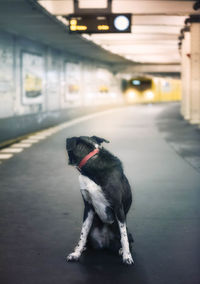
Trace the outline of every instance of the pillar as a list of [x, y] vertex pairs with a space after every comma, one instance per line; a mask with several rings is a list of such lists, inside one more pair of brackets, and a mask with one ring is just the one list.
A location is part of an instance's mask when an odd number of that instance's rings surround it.
[[185, 38], [183, 38], [181, 44], [181, 80], [182, 90], [181, 107], [181, 113], [184, 118], [185, 118], [186, 101], [186, 78], [185, 80], [186, 74], [186, 69], [185, 64], [186, 66], [185, 62], [186, 60], [185, 43]]
[[191, 119], [190, 118], [190, 82], [191, 66], [191, 62], [190, 37], [190, 27], [188, 26], [181, 30], [183, 35], [181, 49], [181, 71], [182, 91], [181, 110], [181, 112], [182, 116], [187, 120]]
[[190, 38], [191, 51], [190, 66], [191, 69], [190, 76], [190, 122], [194, 124], [196, 124], [200, 123], [200, 15], [193, 17], [192, 15], [191, 17], [190, 24], [191, 22], [190, 29], [191, 33]]
[[190, 29], [186, 30], [184, 34], [185, 48], [184, 50], [185, 54], [184, 53], [185, 61], [185, 87], [185, 105], [184, 114], [184, 118], [188, 120], [190, 119], [190, 97], [191, 79], [191, 44], [190, 33]]

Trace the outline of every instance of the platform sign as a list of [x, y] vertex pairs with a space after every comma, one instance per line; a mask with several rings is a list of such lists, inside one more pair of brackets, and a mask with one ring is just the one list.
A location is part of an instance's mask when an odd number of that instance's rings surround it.
[[82, 15], [72, 14], [67, 17], [69, 21], [69, 31], [72, 33], [90, 33], [88, 34], [97, 33], [130, 33], [131, 31], [131, 14], [117, 14], [95, 15]]

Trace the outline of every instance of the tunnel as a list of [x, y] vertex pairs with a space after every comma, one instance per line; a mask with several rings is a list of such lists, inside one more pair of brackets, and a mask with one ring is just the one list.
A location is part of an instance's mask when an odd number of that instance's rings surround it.
[[125, 284], [200, 284], [200, 211], [199, 207], [200, 189], [200, 1], [145, 0], [0, 0], [0, 284], [88, 284], [92, 283]]

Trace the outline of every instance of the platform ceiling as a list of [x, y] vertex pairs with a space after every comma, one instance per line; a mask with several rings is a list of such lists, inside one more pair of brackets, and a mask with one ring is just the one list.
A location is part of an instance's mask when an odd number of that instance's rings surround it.
[[[180, 30], [184, 25], [184, 20], [191, 14], [200, 13], [194, 11], [193, 7], [194, 1], [185, 1], [181, 0], [177, 1], [171, 0], [166, 1], [164, 0], [112, 0], [112, 13], [132, 13], [132, 30], [131, 34], [102, 34], [84, 35], [82, 36], [101, 46], [105, 49], [122, 56], [127, 59], [135, 62], [151, 64], [180, 64], [180, 56], [178, 50], [178, 37], [180, 34]], [[73, 0], [39, 0], [39, 3], [59, 19], [62, 20], [62, 17], [74, 12]], [[106, 8], [107, 0], [92, 1], [94, 0], [79, 0], [79, 8], [90, 8], [94, 9], [99, 8]]]
[[[184, 20], [191, 14], [199, 14], [199, 11], [195, 12], [193, 6], [196, 1], [172, 0], [112, 0], [112, 13], [132, 13], [132, 32], [129, 34], [115, 34], [71, 35], [68, 31], [68, 22], [64, 17], [74, 12], [74, 4], [73, 0], [0, 0], [0, 30], [4, 30], [59, 49], [64, 51], [71, 57], [83, 59], [108, 64], [117, 72], [124, 70], [138, 72], [167, 72], [168, 75], [171, 72], [180, 73], [180, 55], [178, 49], [178, 37], [180, 34], [180, 30], [184, 25]], [[86, 8], [90, 9], [105, 8], [107, 4], [107, 0], [79, 0], [79, 8]]]
[[97, 45], [93, 42], [78, 35], [70, 35], [66, 26], [59, 20], [34, 0], [0, 0], [0, 30], [10, 32], [10, 33], [25, 37], [34, 41], [40, 42], [46, 45], [49, 45], [64, 51], [69, 55], [67, 56], [78, 59], [92, 60], [94, 62], [100, 62], [111, 65], [116, 64], [129, 64], [130, 62], [122, 57], [111, 53], [106, 50], [99, 45]]

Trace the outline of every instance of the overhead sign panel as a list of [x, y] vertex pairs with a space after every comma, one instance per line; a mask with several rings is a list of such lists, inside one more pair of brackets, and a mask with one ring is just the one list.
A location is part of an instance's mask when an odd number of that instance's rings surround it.
[[90, 33], [88, 34], [97, 33], [130, 33], [131, 31], [131, 14], [117, 14], [95, 15], [84, 15], [72, 14], [67, 17], [69, 21], [69, 29], [71, 33]]

